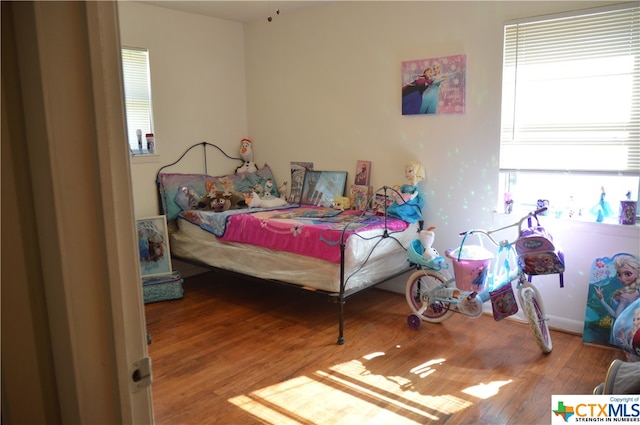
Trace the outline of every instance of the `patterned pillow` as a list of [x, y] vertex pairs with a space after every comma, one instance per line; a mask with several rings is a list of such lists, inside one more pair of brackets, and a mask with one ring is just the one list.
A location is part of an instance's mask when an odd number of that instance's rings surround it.
[[217, 190], [241, 193], [248, 197], [252, 192], [256, 192], [261, 196], [267, 192], [276, 197], [280, 197], [270, 167], [266, 165], [254, 173], [244, 173], [213, 177], [209, 178], [205, 183], [205, 188], [207, 193], [212, 190]]
[[205, 186], [205, 180], [209, 177], [202, 174], [160, 173], [158, 177], [159, 190], [163, 212], [166, 215], [167, 221], [175, 220], [182, 209], [176, 201], [176, 197], [181, 188], [186, 187], [190, 187], [198, 194], [202, 194], [206, 193]]
[[176, 220], [180, 211], [188, 207], [188, 202], [183, 202], [184, 198], [180, 194], [185, 187], [193, 190], [198, 197], [208, 193], [211, 189], [242, 193], [248, 196], [253, 191], [263, 195], [267, 181], [271, 180], [273, 187], [270, 192], [274, 196], [279, 196], [276, 183], [269, 166], [266, 164], [255, 173], [248, 173], [214, 176], [201, 174], [160, 173], [158, 177], [159, 189], [163, 211], [168, 221]]

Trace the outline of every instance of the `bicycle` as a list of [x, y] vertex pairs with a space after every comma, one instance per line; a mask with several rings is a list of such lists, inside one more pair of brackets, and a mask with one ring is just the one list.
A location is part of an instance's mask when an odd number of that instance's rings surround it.
[[[552, 343], [540, 291], [531, 283], [517, 261], [514, 247], [517, 240], [511, 241], [506, 240], [498, 241], [491, 234], [515, 227], [519, 229], [524, 221], [548, 209], [544, 207], [528, 214], [515, 223], [493, 230], [470, 230], [459, 234], [465, 238], [459, 248], [457, 260], [454, 251], [448, 250], [445, 255], [453, 261], [454, 276], [447, 272], [449, 266], [445, 259], [430, 247], [423, 246], [421, 239], [413, 240], [408, 249], [409, 262], [418, 268], [409, 278], [406, 285], [406, 298], [412, 312], [407, 319], [408, 327], [418, 330], [422, 322], [441, 323], [457, 312], [470, 317], [477, 317], [483, 313], [482, 304], [490, 299], [490, 293], [497, 288], [484, 289], [486, 281], [493, 282], [499, 276], [503, 282], [499, 287], [516, 284], [518, 302], [531, 329], [537, 344], [544, 354], [552, 351]], [[484, 237], [499, 248], [499, 257], [505, 252], [505, 261], [501, 267], [498, 258], [481, 258], [482, 271], [474, 282], [463, 282], [464, 286], [456, 283], [456, 261], [460, 259], [460, 255], [465, 239], [472, 234], [477, 234], [480, 238]], [[431, 249], [433, 254], [425, 255], [426, 249]], [[494, 274], [489, 273], [489, 266], [493, 266]], [[510, 264], [517, 264], [516, 268], [511, 268]]]

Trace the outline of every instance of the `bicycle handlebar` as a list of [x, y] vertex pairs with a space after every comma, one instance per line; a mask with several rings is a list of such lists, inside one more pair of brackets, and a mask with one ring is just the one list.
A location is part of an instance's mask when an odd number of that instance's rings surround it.
[[506, 226], [496, 229], [490, 230], [478, 229], [470, 230], [463, 232], [459, 233], [459, 236], [463, 236], [468, 235], [479, 233], [485, 235], [491, 242], [497, 246], [506, 246], [515, 243], [515, 240], [511, 242], [504, 240], [499, 242], [494, 239], [491, 234], [513, 227], [517, 226], [519, 229], [523, 222], [531, 217], [534, 217], [548, 209], [546, 206], [529, 213], [516, 222]]

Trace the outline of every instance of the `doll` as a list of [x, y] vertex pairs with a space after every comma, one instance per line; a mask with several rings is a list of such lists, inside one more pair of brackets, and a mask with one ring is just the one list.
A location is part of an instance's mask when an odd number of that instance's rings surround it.
[[600, 198], [599, 202], [594, 206], [590, 210], [591, 214], [596, 215], [596, 222], [603, 222], [605, 218], [609, 217], [613, 215], [613, 211], [609, 204], [605, 199], [606, 195], [604, 187], [601, 187], [601, 191]]
[[389, 207], [387, 211], [388, 215], [401, 219], [410, 223], [413, 223], [422, 220], [422, 209], [425, 204], [424, 198], [418, 187], [418, 183], [425, 179], [425, 170], [422, 164], [417, 161], [412, 161], [405, 166], [405, 173], [406, 183], [399, 187], [394, 185], [394, 189], [397, 191], [394, 195], [395, 200]]

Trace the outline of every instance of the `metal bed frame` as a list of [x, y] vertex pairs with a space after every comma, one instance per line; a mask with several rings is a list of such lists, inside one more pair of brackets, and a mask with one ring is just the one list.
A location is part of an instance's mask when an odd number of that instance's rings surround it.
[[[266, 279], [209, 265], [202, 262], [176, 257], [176, 259], [202, 267], [226, 273], [241, 278], [284, 285], [298, 289], [326, 295], [330, 301], [339, 305], [339, 328], [337, 344], [342, 346], [345, 342], [344, 333], [345, 303], [347, 299], [360, 292], [374, 287], [391, 280], [414, 269], [415, 265], [407, 262], [407, 268], [364, 287], [348, 291], [345, 290], [348, 279], [359, 272], [378, 245], [382, 240], [392, 238], [402, 249], [407, 250], [400, 241], [390, 234], [386, 226], [386, 202], [384, 208], [385, 227], [382, 234], [374, 237], [379, 239], [369, 253], [367, 258], [361, 266], [349, 276], [345, 276], [345, 263], [346, 233], [349, 229], [348, 223], [342, 231], [340, 241], [340, 292], [321, 290], [274, 279]], [[187, 148], [176, 161], [163, 166], [157, 171], [156, 178], [157, 193], [160, 213], [164, 213], [162, 204], [160, 175], [164, 170], [177, 164], [193, 149], [202, 147], [204, 173], [208, 175], [207, 148], [216, 149], [229, 159], [241, 161], [243, 159], [230, 156], [217, 145], [204, 141], [195, 144]], [[394, 188], [384, 186], [372, 193], [371, 197], [383, 190], [385, 197], [392, 192], [398, 193]], [[419, 221], [419, 230], [423, 229], [423, 221]], [[350, 236], [359, 236], [356, 232]], [[364, 210], [361, 216], [366, 213]]]

